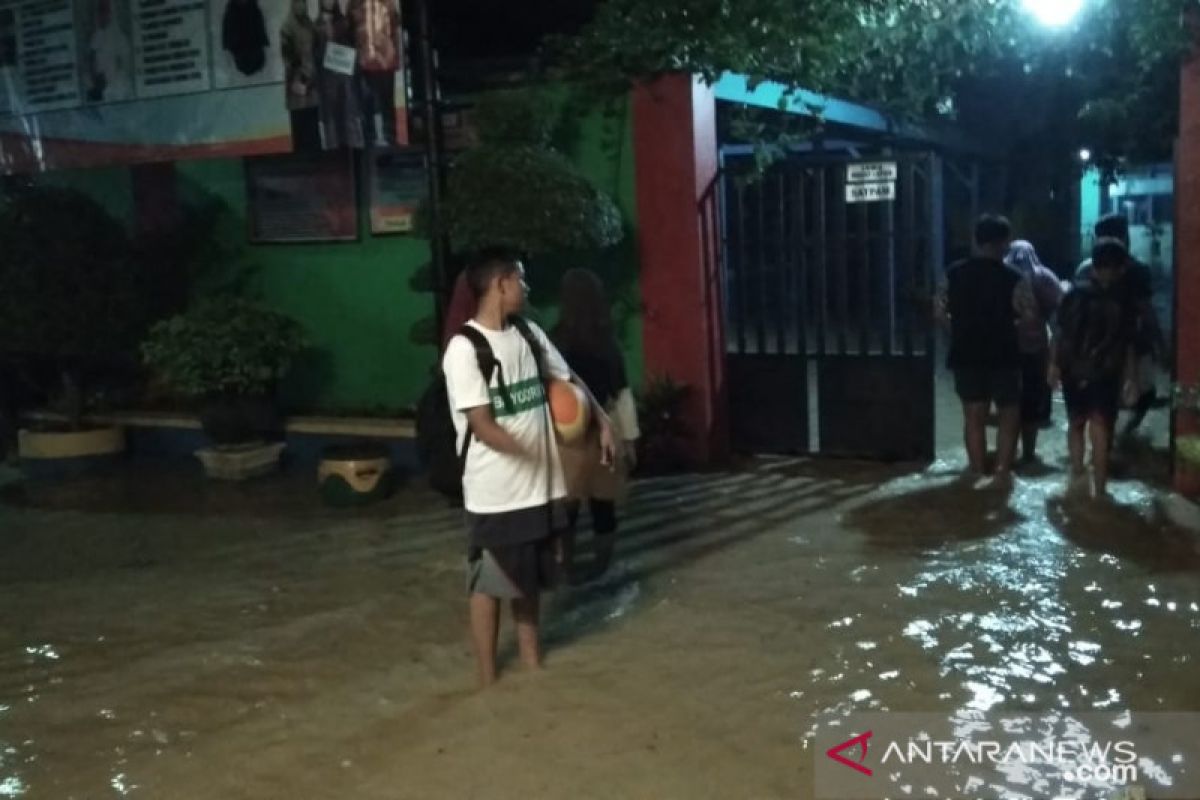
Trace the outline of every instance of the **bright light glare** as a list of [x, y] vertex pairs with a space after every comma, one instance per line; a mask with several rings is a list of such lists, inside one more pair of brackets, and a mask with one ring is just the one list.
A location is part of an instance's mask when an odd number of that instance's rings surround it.
[[1062, 27], [1071, 22], [1079, 13], [1082, 9], [1085, 0], [1024, 0], [1024, 5], [1027, 11], [1035, 16], [1041, 24], [1050, 27]]
[[1088, 162], [1092, 159], [1092, 154], [1090, 150], [1084, 148], [1079, 151], [1079, 157], [1080, 161], [1084, 162]]

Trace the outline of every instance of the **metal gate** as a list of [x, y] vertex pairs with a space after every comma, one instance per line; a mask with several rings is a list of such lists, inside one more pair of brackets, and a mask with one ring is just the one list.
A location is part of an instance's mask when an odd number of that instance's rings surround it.
[[726, 156], [722, 180], [725, 301], [728, 379], [733, 444], [738, 451], [762, 453], [807, 453], [888, 460], [925, 460], [934, 455], [934, 344], [931, 309], [935, 262], [941, 258], [941, 164], [934, 155], [883, 156], [870, 162], [806, 155], [775, 163], [763, 176], [752, 176], [752, 158]]

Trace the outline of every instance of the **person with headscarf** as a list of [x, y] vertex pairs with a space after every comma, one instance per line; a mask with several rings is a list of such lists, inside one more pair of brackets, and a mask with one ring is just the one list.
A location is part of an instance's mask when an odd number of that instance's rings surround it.
[[1021, 354], [1022, 380], [1022, 392], [1020, 401], [1022, 462], [1029, 465], [1036, 461], [1036, 448], [1040, 429], [1050, 422], [1052, 407], [1052, 390], [1048, 381], [1049, 355], [1049, 337], [1048, 326], [1064, 296], [1065, 288], [1057, 275], [1041, 262], [1033, 245], [1026, 240], [1016, 240], [1011, 244], [1004, 262], [1017, 270], [1028, 283], [1035, 301], [1036, 314], [1020, 320], [1018, 324], [1018, 341]]
[[284, 84], [286, 103], [290, 116], [293, 147], [295, 151], [310, 152], [321, 150], [319, 98], [317, 82], [316, 45], [316, 28], [308, 12], [308, 0], [291, 0], [291, 11], [280, 30], [281, 52], [285, 70], [285, 80]]
[[616, 503], [623, 493], [626, 474], [636, 463], [636, 441], [640, 435], [635, 405], [628, 381], [624, 361], [612, 322], [610, 309], [601, 280], [594, 272], [584, 269], [572, 269], [564, 274], [561, 287], [559, 320], [551, 332], [551, 338], [575, 374], [590, 388], [598, 403], [607, 411], [615, 429], [616, 438], [624, 442], [624, 456], [611, 466], [602, 463], [599, 431], [593, 429], [578, 443], [560, 445], [560, 455], [567, 487], [569, 528], [564, 544], [564, 563], [570, 568], [578, 519], [584, 501], [588, 503], [594, 539], [593, 550], [595, 557], [588, 578], [597, 578], [608, 569], [615, 547], [617, 528]]

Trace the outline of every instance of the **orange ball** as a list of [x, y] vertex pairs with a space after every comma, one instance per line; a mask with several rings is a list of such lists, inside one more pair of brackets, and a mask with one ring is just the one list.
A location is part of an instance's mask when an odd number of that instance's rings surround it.
[[571, 382], [553, 379], [548, 385], [548, 396], [550, 411], [557, 432], [562, 442], [571, 443], [581, 440], [588, 430], [590, 420], [590, 406], [585, 395], [581, 389]]

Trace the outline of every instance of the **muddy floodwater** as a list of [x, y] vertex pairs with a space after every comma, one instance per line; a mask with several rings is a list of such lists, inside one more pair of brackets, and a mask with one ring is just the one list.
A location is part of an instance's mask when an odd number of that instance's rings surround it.
[[648, 798], [798, 798], [812, 796], [813, 733], [855, 710], [944, 711], [970, 709], [1200, 711], [1200, 539], [1164, 518], [1160, 499], [1132, 455], [1108, 505], [1063, 498], [1060, 432], [1052, 432], [1046, 467], [1025, 473], [1011, 496], [974, 489], [955, 479], [962, 464], [948, 436], [945, 457], [927, 468], [778, 459], [754, 461], [730, 472], [640, 482], [627, 509], [616, 565], [603, 582], [558, 593], [546, 607], [547, 669], [535, 675], [520, 671], [506, 624], [502, 679], [491, 691], [476, 693], [467, 641], [459, 517], [416, 489], [366, 512], [322, 510], [304, 476], [274, 479], [254, 487], [211, 486], [186, 471], [135, 466], [115, 476], [49, 486], [9, 485], [0, 512], [0, 797], [37, 798]]

